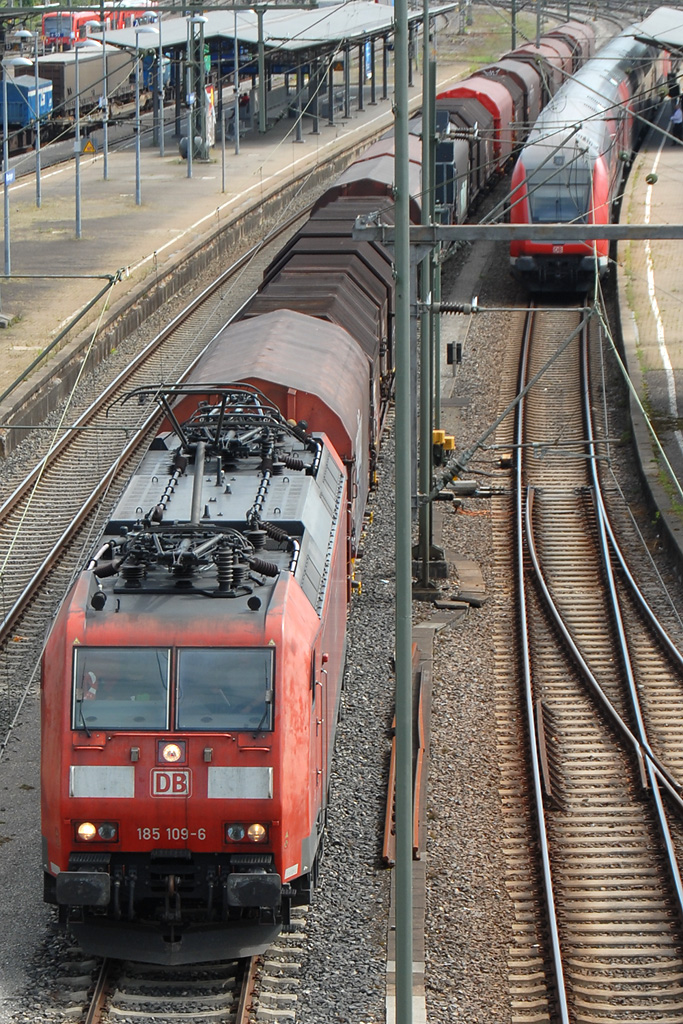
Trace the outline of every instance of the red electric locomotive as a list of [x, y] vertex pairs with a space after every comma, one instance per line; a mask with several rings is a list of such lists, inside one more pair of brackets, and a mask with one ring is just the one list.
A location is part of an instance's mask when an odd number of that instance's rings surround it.
[[308, 901], [317, 868], [326, 809], [329, 772], [343, 669], [350, 565], [369, 482], [371, 364], [356, 342], [340, 327], [283, 310], [260, 318], [257, 343], [252, 320], [228, 328], [183, 384], [158, 390], [165, 422], [113, 511], [98, 552], [79, 577], [59, 614], [44, 654], [42, 796], [45, 898], [56, 904], [83, 947], [94, 953], [162, 963], [197, 962], [260, 952], [288, 922], [291, 905]]

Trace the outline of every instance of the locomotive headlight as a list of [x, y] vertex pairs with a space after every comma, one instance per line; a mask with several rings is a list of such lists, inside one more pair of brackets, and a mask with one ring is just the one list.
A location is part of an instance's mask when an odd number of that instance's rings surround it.
[[102, 823], [97, 830], [99, 838], [104, 841], [113, 841], [117, 839], [118, 830], [116, 823]]
[[226, 841], [238, 842], [245, 841], [256, 843], [262, 843], [268, 841], [268, 832], [267, 827], [261, 824], [255, 823], [247, 827], [243, 824], [233, 823], [225, 826]]
[[158, 760], [172, 764], [185, 763], [186, 757], [186, 747], [184, 741], [170, 742], [164, 741], [160, 741], [158, 745]]
[[82, 842], [114, 842], [118, 840], [118, 824], [114, 822], [88, 822], [78, 822], [75, 826], [76, 840]]

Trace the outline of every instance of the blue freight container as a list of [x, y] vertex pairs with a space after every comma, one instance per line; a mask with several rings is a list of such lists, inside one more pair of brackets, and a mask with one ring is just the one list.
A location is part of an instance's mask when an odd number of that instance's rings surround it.
[[[39, 78], [38, 96], [36, 105], [36, 87], [34, 75], [23, 75], [7, 79], [8, 115], [8, 121], [10, 125], [15, 126], [26, 127], [36, 120], [37, 115], [42, 119], [51, 113], [53, 108], [52, 97], [52, 83], [48, 80]], [[3, 115], [3, 96], [4, 90], [0, 88], [0, 119]]]

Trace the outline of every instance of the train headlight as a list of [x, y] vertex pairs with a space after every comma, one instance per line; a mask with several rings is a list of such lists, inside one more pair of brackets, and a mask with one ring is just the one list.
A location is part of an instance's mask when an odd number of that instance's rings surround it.
[[75, 824], [75, 832], [76, 840], [80, 842], [114, 842], [118, 840], [118, 824], [114, 822], [92, 822], [88, 821]]
[[236, 842], [247, 841], [254, 843], [263, 843], [268, 841], [268, 831], [267, 827], [261, 824], [255, 823], [248, 826], [238, 823], [233, 823], [225, 826], [225, 831], [226, 841]]
[[158, 761], [173, 764], [181, 764], [186, 762], [186, 746], [185, 741], [158, 741], [157, 754]]
[[118, 829], [115, 823], [106, 822], [101, 824], [97, 829], [99, 838], [104, 841], [108, 841], [109, 842], [117, 840], [118, 836]]

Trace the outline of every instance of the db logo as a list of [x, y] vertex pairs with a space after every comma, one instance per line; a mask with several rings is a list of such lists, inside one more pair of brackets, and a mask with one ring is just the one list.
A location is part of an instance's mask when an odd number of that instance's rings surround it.
[[562, 254], [564, 249], [563, 245], [558, 245], [556, 244], [552, 246], [552, 252], [555, 254]]
[[191, 796], [191, 772], [187, 770], [161, 770], [157, 769], [152, 771], [152, 782], [151, 791], [153, 796]]

